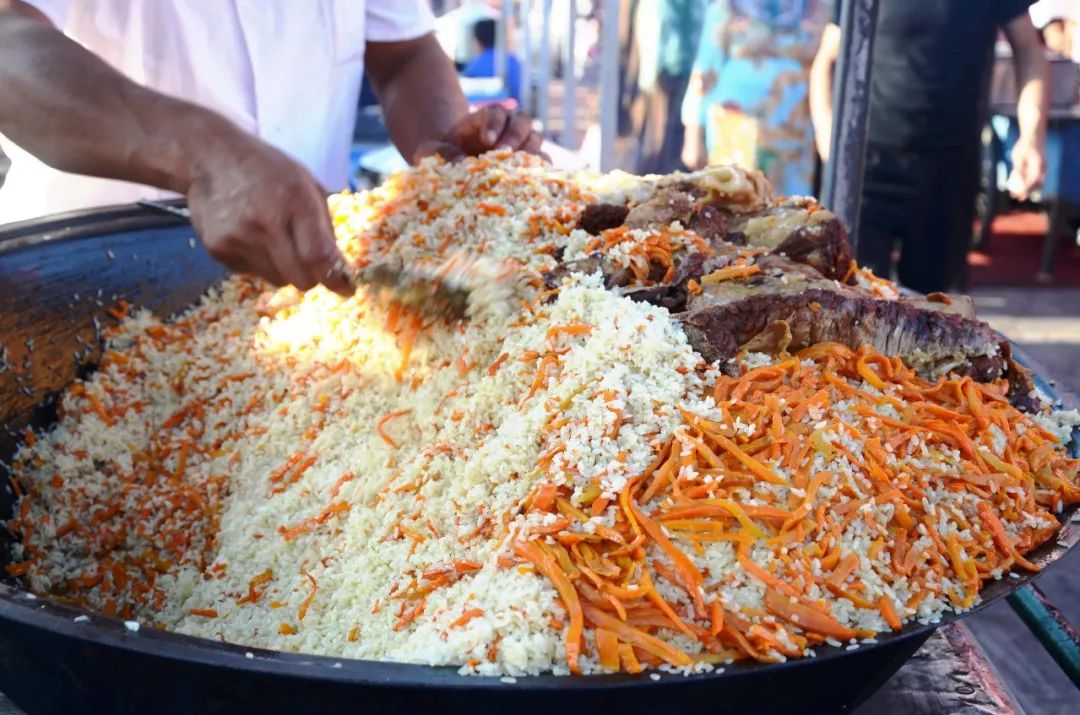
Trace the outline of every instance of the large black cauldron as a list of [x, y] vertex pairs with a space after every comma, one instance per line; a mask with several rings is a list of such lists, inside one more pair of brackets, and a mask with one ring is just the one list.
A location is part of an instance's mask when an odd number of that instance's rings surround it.
[[[660, 680], [627, 676], [521, 678], [514, 682], [458, 676], [454, 669], [316, 657], [261, 651], [146, 628], [133, 633], [120, 622], [37, 600], [10, 580], [0, 585], [0, 689], [29, 713], [258, 713], [347, 712], [530, 713], [591, 712], [638, 713], [823, 713], [848, 711], [883, 684], [926, 639], [932, 627], [912, 627], [854, 651], [822, 648], [816, 658], [781, 664], [737, 664], [721, 672], [689, 677], [663, 675]], [[25, 426], [46, 427], [55, 419], [55, 397], [69, 382], [93, 369], [100, 352], [96, 326], [108, 320], [105, 309], [120, 299], [167, 314], [186, 308], [225, 272], [207, 256], [185, 222], [133, 206], [51, 217], [0, 228], [0, 344], [6, 351], [6, 367], [0, 374], [0, 517], [9, 517], [13, 498], [4, 469]], [[1056, 560], [1077, 537], [1075, 525], [1067, 524], [1058, 542], [1044, 547], [1031, 558], [1043, 564]], [[1029, 580], [1027, 576], [1002, 580], [986, 587], [985, 602], [996, 600]], [[11, 536], [3, 534], [0, 562], [7, 562]]]

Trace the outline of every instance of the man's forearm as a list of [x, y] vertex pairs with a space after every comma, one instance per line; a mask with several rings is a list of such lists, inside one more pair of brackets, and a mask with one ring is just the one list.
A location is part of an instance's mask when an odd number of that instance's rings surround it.
[[1016, 56], [1016, 67], [1017, 83], [1020, 89], [1017, 107], [1017, 119], [1021, 137], [1039, 143], [1045, 139], [1049, 96], [1046, 90], [1047, 80], [1047, 63], [1041, 53], [1028, 53]]
[[0, 14], [0, 132], [47, 164], [64, 171], [148, 184], [183, 193], [188, 189], [195, 171], [196, 142], [204, 146], [218, 137], [240, 132], [225, 119], [211, 112], [139, 86], [47, 24], [9, 11]]
[[1049, 70], [1044, 47], [1027, 13], [1022, 13], [1004, 26], [1005, 33], [1013, 52], [1017, 87], [1019, 91], [1017, 114], [1021, 140], [1041, 146], [1045, 138], [1049, 96], [1047, 92], [1048, 74]]
[[835, 63], [838, 56], [840, 39], [840, 28], [834, 24], [829, 24], [823, 32], [819, 47], [811, 66], [809, 74], [808, 100], [818, 153], [825, 161], [829, 157], [833, 120], [833, 82]]
[[391, 138], [403, 156], [411, 161], [422, 144], [441, 138], [468, 113], [468, 106], [461, 89], [459, 79], [452, 63], [433, 36], [428, 36], [404, 43], [369, 43], [366, 58], [375, 91], [380, 101]]
[[809, 101], [812, 125], [814, 130], [815, 140], [819, 155], [824, 159], [829, 157], [833, 118], [832, 86], [833, 78], [833, 69], [831, 64], [819, 66], [816, 62], [809, 74]]

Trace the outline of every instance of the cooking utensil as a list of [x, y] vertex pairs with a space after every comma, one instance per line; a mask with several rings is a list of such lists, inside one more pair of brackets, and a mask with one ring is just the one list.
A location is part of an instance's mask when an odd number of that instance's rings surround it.
[[471, 291], [463, 285], [455, 284], [436, 273], [389, 263], [374, 263], [353, 273], [352, 278], [354, 284], [387, 301], [395, 302], [407, 309], [437, 319], [461, 320], [465, 318]]
[[188, 221], [191, 219], [191, 214], [189, 209], [183, 206], [170, 204], [152, 200], [143, 199], [136, 202], [136, 204], [145, 208], [181, 218]]
[[[847, 712], [881, 685], [926, 639], [935, 626], [914, 624], [855, 650], [819, 646], [816, 658], [770, 664], [736, 663], [722, 671], [690, 676], [659, 674], [660, 680], [624, 675], [569, 677], [545, 675], [507, 680], [458, 676], [456, 669], [310, 656], [253, 649], [143, 627], [135, 633], [118, 620], [91, 615], [33, 597], [9, 577], [0, 587], [0, 690], [30, 713], [237, 713], [320, 712], [362, 708], [370, 712], [406, 711], [452, 713], [513, 712], [517, 715], [558, 712], [697, 713], [724, 710], [767, 713]], [[92, 368], [101, 353], [95, 326], [110, 324], [106, 308], [119, 298], [166, 315], [185, 309], [226, 274], [193, 239], [192, 229], [169, 215], [151, 215], [134, 206], [68, 214], [3, 227], [0, 236], [0, 344], [7, 349], [6, 370], [0, 369], [0, 514], [9, 516], [14, 497], [3, 472], [25, 427], [44, 428], [55, 422], [55, 398], [66, 385]], [[1055, 539], [1028, 556], [1038, 565], [1050, 566], [1080, 539], [1080, 524], [1073, 523], [1075, 508], [1062, 514], [1065, 526]], [[1022, 574], [986, 584], [982, 606], [993, 602], [1031, 581], [1032, 575]], [[14, 536], [0, 531], [0, 562], [8, 561]], [[1039, 388], [1054, 395], [1053, 387], [1038, 379]]]
[[[386, 301], [393, 301], [408, 309], [435, 319], [461, 320], [465, 317], [469, 301], [470, 291], [463, 285], [456, 284], [443, 273], [386, 262], [377, 262], [356, 271], [346, 270], [355, 287], [366, 289]], [[191, 217], [190, 210], [183, 206], [151, 200], [138, 200], [137, 205], [147, 209], [189, 221]], [[452, 258], [451, 262], [460, 263], [461, 259]]]

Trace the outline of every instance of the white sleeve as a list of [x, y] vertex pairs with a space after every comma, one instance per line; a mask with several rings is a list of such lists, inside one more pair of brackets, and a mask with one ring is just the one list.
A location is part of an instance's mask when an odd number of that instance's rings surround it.
[[434, 25], [434, 18], [428, 0], [369, 0], [365, 3], [366, 23], [365, 40], [377, 42], [389, 42], [413, 39], [432, 32]]
[[71, 2], [71, 0], [23, 0], [23, 2], [44, 14], [58, 29], [63, 30], [65, 26]]

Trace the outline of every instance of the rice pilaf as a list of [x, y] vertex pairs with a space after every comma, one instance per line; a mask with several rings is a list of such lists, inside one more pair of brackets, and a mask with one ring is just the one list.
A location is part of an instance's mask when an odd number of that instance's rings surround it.
[[[768, 662], [809, 655], [822, 643], [844, 646], [977, 604], [981, 583], [1031, 565], [1022, 555], [1055, 535], [1061, 508], [1080, 501], [1077, 469], [1061, 443], [1077, 421], [1075, 413], [1026, 414], [1009, 405], [1004, 382], [980, 383], [956, 374], [924, 380], [895, 357], [824, 343], [781, 358], [746, 352], [727, 365], [702, 361], [669, 311], [607, 290], [599, 275], [574, 274], [559, 288], [546, 291], [541, 274], [585, 249], [600, 246], [644, 281], [654, 263], [671, 273], [670, 253], [701, 246], [701, 240], [682, 225], [590, 236], [576, 226], [585, 204], [640, 189], [641, 178], [567, 176], [524, 154], [494, 153], [452, 164], [430, 159], [369, 192], [330, 197], [340, 244], [354, 266], [390, 256], [411, 264], [433, 264], [462, 248], [512, 268], [521, 279], [496, 307], [480, 301], [466, 323], [432, 325], [361, 293], [346, 300], [319, 288], [302, 295], [243, 277], [230, 277], [187, 312], [169, 321], [138, 310], [112, 328], [99, 370], [66, 391], [56, 427], [27, 437], [12, 466], [23, 495], [10, 526], [21, 536], [11, 574], [24, 578], [34, 592], [88, 609], [189, 634], [270, 649], [459, 667], [463, 673], [486, 675], [715, 668], [744, 657]], [[727, 167], [717, 173], [716, 192], [738, 208], [771, 201], [760, 177]], [[880, 279], [859, 275], [881, 292]]]

